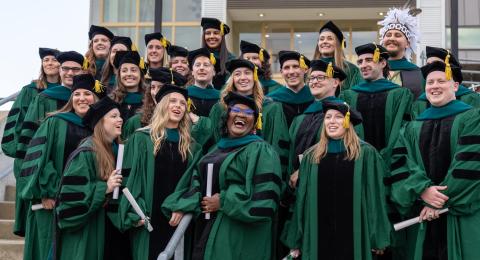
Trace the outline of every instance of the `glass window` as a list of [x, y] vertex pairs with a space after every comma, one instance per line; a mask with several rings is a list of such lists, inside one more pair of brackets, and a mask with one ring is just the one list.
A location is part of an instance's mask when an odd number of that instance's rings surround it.
[[178, 45], [186, 48], [189, 50], [193, 50], [201, 47], [201, 41], [200, 43], [201, 35], [201, 27], [197, 26], [192, 27], [176, 26], [175, 31], [176, 29], [175, 40], [175, 45]]
[[172, 1], [174, 0], [162, 0], [162, 21], [164, 21], [168, 22], [172, 21], [172, 16], [173, 8]]
[[318, 39], [318, 32], [295, 32], [294, 35], [294, 50], [302, 54], [309, 59], [312, 59], [314, 55], [315, 45]]
[[145, 34], [151, 33], [154, 31], [153, 27], [140, 27], [139, 30], [138, 44], [137, 46], [141, 55], [145, 55], [145, 51], [146, 45], [145, 47], [145, 42], [144, 38]]
[[199, 21], [201, 18], [201, 0], [176, 0], [176, 16], [175, 20], [178, 21]]
[[271, 55], [272, 71], [272, 72], [277, 73], [280, 71], [280, 66], [278, 60], [278, 52], [282, 50], [290, 50], [290, 33], [285, 33], [279, 32], [277, 33], [268, 33], [265, 35], [266, 39], [266, 47]]
[[[171, 41], [172, 39], [172, 30], [171, 26], [162, 26], [161, 31], [162, 31], [162, 35], [167, 38], [167, 40]], [[152, 30], [153, 32], [153, 29]]]
[[104, 22], [136, 22], [136, 0], [122, 0], [120, 1], [104, 1]]
[[[459, 28], [458, 35], [458, 41], [459, 49], [480, 49], [480, 44], [478, 43], [478, 39], [480, 39], [480, 28]], [[451, 48], [451, 32], [450, 28], [446, 28], [446, 48]]]
[[139, 20], [142, 22], [154, 22], [155, 6], [155, 0], [140, 0], [140, 9], [139, 16], [140, 14]]
[[261, 33], [240, 33], [239, 35], [239, 39], [238, 46], [240, 45], [240, 41], [242, 40], [250, 42], [258, 45], [261, 46], [261, 37], [262, 37]]

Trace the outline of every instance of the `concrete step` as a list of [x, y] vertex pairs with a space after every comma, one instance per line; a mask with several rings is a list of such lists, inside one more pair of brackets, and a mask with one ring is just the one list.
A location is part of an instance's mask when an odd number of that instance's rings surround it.
[[22, 240], [6, 240], [0, 239], [0, 259], [5, 260], [21, 260], [23, 259], [23, 255], [24, 241]]
[[16, 188], [15, 186], [8, 185], [5, 189], [5, 195], [4, 200], [7, 201], [15, 201], [16, 195]]
[[[15, 202], [11, 201], [2, 201], [4, 202], [0, 202], [0, 219], [13, 220], [15, 215]], [[1, 256], [0, 259], [2, 259]]]
[[0, 219], [0, 240], [4, 239], [13, 240], [23, 240], [23, 237], [16, 236], [13, 232], [14, 220], [6, 220]]

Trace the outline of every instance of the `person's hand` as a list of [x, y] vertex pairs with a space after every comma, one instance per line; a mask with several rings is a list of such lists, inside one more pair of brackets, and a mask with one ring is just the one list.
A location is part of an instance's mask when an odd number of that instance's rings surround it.
[[141, 219], [143, 220], [139, 220], [136, 225], [136, 227], [144, 226], [145, 224], [145, 220]]
[[169, 223], [172, 227], [174, 227], [178, 225], [183, 217], [184, 214], [181, 212], [173, 212], [170, 220]]
[[55, 206], [55, 200], [50, 198], [42, 198], [41, 201], [43, 208], [46, 209], [50, 210], [54, 208]]
[[293, 249], [291, 250], [289, 255], [293, 258], [298, 258], [300, 255], [301, 254], [300, 249]]
[[372, 252], [376, 255], [383, 255], [385, 251], [385, 249], [372, 249]]
[[421, 195], [421, 199], [426, 203], [437, 208], [441, 209], [449, 198], [449, 197], [440, 192], [447, 189], [447, 186], [433, 186], [426, 188]]
[[113, 170], [111, 174], [107, 181], [107, 187], [106, 194], [113, 192], [113, 191], [115, 188], [120, 186], [122, 182], [122, 178], [123, 178], [121, 174], [117, 174], [121, 171], [119, 170]]
[[294, 171], [290, 177], [289, 184], [290, 187], [294, 189], [296, 188], [296, 186], [298, 179], [298, 175], [299, 171], [297, 170], [295, 171]]
[[419, 216], [419, 221], [421, 222], [425, 220], [430, 221], [439, 218], [440, 214], [440, 210], [433, 209], [429, 207], [425, 206], [424, 207]]
[[189, 112], [189, 115], [191, 120], [193, 124], [196, 124], [198, 122], [199, 118], [199, 116], [191, 112]]
[[215, 212], [219, 210], [220, 206], [220, 202], [219, 193], [217, 193], [210, 197], [203, 197], [201, 204], [202, 209], [202, 213], [206, 213]]

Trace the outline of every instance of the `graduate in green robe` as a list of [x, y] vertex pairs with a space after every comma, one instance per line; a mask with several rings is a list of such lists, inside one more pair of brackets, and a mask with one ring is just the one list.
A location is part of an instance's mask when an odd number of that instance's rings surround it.
[[340, 88], [338, 88], [336, 93], [337, 97], [341, 91], [349, 89], [353, 86], [359, 84], [362, 80], [360, 72], [356, 65], [346, 60], [344, 50], [346, 47], [346, 42], [342, 31], [331, 21], [329, 21], [320, 28], [318, 41], [316, 45], [313, 59], [320, 59], [327, 63], [331, 62], [345, 72], [347, 76], [342, 83]]
[[[23, 122], [29, 106], [37, 94], [46, 89], [59, 85], [60, 81], [59, 70], [60, 65], [56, 58], [59, 52], [58, 50], [47, 48], [39, 48], [39, 55], [42, 62], [39, 78], [22, 88], [10, 110], [7, 117], [2, 139], [1, 148], [4, 154], [10, 157], [15, 158], [14, 163], [13, 170], [15, 178], [19, 178], [20, 169], [23, 158], [16, 158], [16, 150]], [[15, 210], [15, 223], [13, 229], [13, 233], [19, 236], [25, 236], [26, 210], [28, 206], [21, 198], [19, 194], [20, 189], [16, 189]]]
[[216, 74], [213, 78], [212, 83], [215, 89], [220, 90], [224, 85], [229, 76], [226, 67], [226, 62], [227, 62], [236, 58], [227, 48], [225, 37], [230, 31], [230, 27], [219, 20], [215, 18], [210, 18], [204, 17], [201, 19], [202, 33], [202, 47], [208, 49], [208, 51], [212, 53], [217, 61], [215, 65], [215, 70]]
[[95, 80], [91, 74], [81, 74], [73, 77], [72, 95], [65, 107], [53, 113], [49, 114], [45, 121], [41, 124], [30, 142], [21, 168], [19, 181], [21, 189], [20, 193], [22, 198], [30, 205], [41, 204], [43, 209], [33, 211], [29, 208], [27, 214], [27, 222], [24, 255], [33, 259], [46, 259], [52, 246], [53, 216], [52, 210], [55, 204], [56, 196], [65, 164], [71, 152], [75, 150], [80, 141], [90, 135], [91, 131], [82, 124], [82, 117], [87, 113], [89, 106], [98, 100], [104, 93], [95, 91]]
[[172, 45], [167, 48], [167, 49], [170, 60], [169, 63], [169, 67], [173, 69], [175, 71], [179, 73], [186, 78], [187, 78], [187, 82], [188, 83], [184, 84], [188, 86], [193, 84], [193, 78], [188, 62], [188, 54], [189, 54], [188, 50], [180, 46]]
[[[228, 114], [224, 122], [224, 135], [212, 151], [205, 155], [195, 167], [191, 169], [193, 175], [190, 186], [178, 186], [175, 192], [166, 199], [162, 207], [164, 211], [168, 216], [172, 215], [173, 224], [178, 224], [184, 213], [193, 213], [195, 221], [193, 259], [275, 259], [273, 254], [275, 242], [273, 220], [279, 203], [281, 180], [280, 166], [278, 156], [274, 149], [253, 133], [259, 112], [253, 99], [231, 92], [224, 100], [229, 105]], [[213, 164], [212, 185], [211, 197], [206, 197], [207, 169], [207, 164]], [[209, 213], [211, 217], [207, 220], [204, 213]]]
[[[426, 46], [427, 64], [436, 61], [441, 61], [445, 63], [448, 63], [458, 68], [452, 69], [452, 76], [454, 80], [460, 84], [458, 89], [455, 93], [456, 99], [461, 101], [471, 106], [476, 108], [480, 107], [480, 94], [473, 91], [462, 85], [463, 78], [460, 65], [454, 55], [447, 50], [440, 48]], [[413, 119], [421, 113], [430, 106], [425, 93], [422, 93], [418, 99], [412, 104], [412, 110], [411, 114]]]
[[91, 25], [88, 33], [89, 41], [89, 46], [87, 51], [85, 55], [87, 63], [83, 64], [85, 66], [84, 69], [94, 76], [98, 80], [102, 80], [102, 70], [106, 60], [108, 58], [111, 46], [111, 42], [114, 36], [114, 35], [110, 30], [105, 27], [95, 25]]
[[165, 248], [175, 230], [169, 223], [169, 219], [164, 216], [160, 207], [167, 196], [173, 193], [180, 180], [191, 180], [183, 177], [189, 168], [194, 167], [201, 155], [201, 146], [195, 142], [190, 134], [190, 121], [187, 111], [187, 91], [183, 88], [166, 83], [155, 96], [158, 101], [151, 123], [147, 126], [136, 131], [131, 137], [128, 143], [124, 161], [133, 161], [126, 186], [139, 204], [143, 212], [150, 217], [153, 231], [149, 232], [143, 227], [137, 227], [140, 218], [125, 198], [121, 199], [120, 210], [123, 224], [121, 229], [128, 230], [132, 244], [133, 259], [156, 259]]
[[143, 69], [145, 68], [138, 52], [136, 51], [118, 51], [115, 56], [114, 64], [117, 69], [117, 84], [116, 88], [111, 95], [114, 101], [120, 104], [120, 110], [123, 120], [127, 121], [131, 117], [137, 113], [137, 110], [141, 108], [143, 103], [142, 99], [145, 92], [144, 85], [144, 78]]
[[314, 96], [315, 100], [302, 114], [295, 117], [289, 130], [290, 140], [289, 159], [288, 172], [290, 177], [289, 182], [291, 187], [295, 188], [298, 175], [298, 171], [300, 163], [298, 156], [319, 141], [320, 133], [323, 123], [323, 114], [322, 103], [325, 101], [337, 101], [343, 103], [343, 101], [334, 96], [342, 81], [346, 79], [347, 75], [338, 67], [331, 62], [327, 63], [322, 60], [312, 60], [311, 65], [309, 79], [309, 86], [311, 94]]
[[71, 155], [66, 166], [57, 197], [55, 212], [56, 223], [59, 229], [53, 255], [53, 259], [90, 259], [94, 260], [109, 259], [131, 259], [128, 240], [123, 237], [108, 214], [112, 198], [112, 193], [114, 189], [122, 184], [122, 177], [115, 168], [115, 159], [123, 120], [120, 115], [119, 105], [106, 96], [91, 107], [83, 119], [83, 124], [93, 131], [92, 136], [86, 139]]
[[[396, 144], [391, 163], [391, 176], [385, 182], [391, 186], [391, 199], [406, 218], [417, 217], [428, 222], [412, 226], [407, 229], [408, 250], [404, 259], [476, 259], [480, 257], [480, 252], [477, 246], [480, 242], [480, 205], [478, 191], [478, 137], [480, 115], [478, 110], [456, 99], [455, 94], [460, 83], [453, 81], [451, 70], [455, 67], [448, 67], [442, 62], [436, 61], [421, 68], [426, 81], [426, 95], [432, 106], [424, 111], [413, 121], [406, 125]], [[438, 209], [449, 208], [449, 212], [438, 216]]]
[[[71, 97], [71, 87], [73, 84], [73, 78], [74, 76], [82, 73], [82, 65], [84, 61], [84, 57], [80, 53], [73, 51], [66, 51], [57, 55], [57, 60], [60, 64], [60, 72], [59, 72], [62, 85], [49, 88], [36, 95], [29, 107], [25, 116], [20, 133], [16, 149], [16, 158], [22, 159], [25, 155], [28, 145], [35, 132], [45, 117], [47, 113], [62, 109]], [[23, 187], [16, 187], [21, 189]]]
[[169, 62], [167, 52], [167, 48], [171, 45], [169, 41], [159, 32], [154, 32], [149, 34], [145, 34], [144, 38], [146, 47], [145, 50], [146, 51], [145, 58], [145, 62], [147, 63], [147, 67], [152, 69], [167, 68], [169, 67]]
[[425, 83], [419, 67], [410, 62], [411, 56], [417, 49], [420, 33], [416, 18], [409, 9], [405, 9], [391, 8], [383, 20], [378, 23], [382, 26], [379, 33], [381, 38], [380, 44], [389, 52], [389, 57], [388, 64], [390, 68], [390, 72], [387, 79], [403, 87], [410, 89], [416, 100], [424, 90]]
[[340, 98], [344, 100], [353, 108], [360, 112], [363, 118], [363, 123], [357, 128], [357, 132], [361, 138], [375, 147], [380, 153], [386, 161], [389, 161], [391, 150], [394, 145], [401, 127], [404, 124], [404, 120], [410, 120], [409, 114], [412, 101], [412, 95], [409, 90], [391, 82], [385, 79], [388, 74], [387, 60], [389, 55], [385, 48], [376, 44], [370, 43], [355, 48], [358, 58], [358, 63], [363, 77], [365, 81], [342, 93]]
[[248, 60], [254, 64], [259, 68], [259, 79], [262, 86], [264, 95], [274, 91], [282, 86], [281, 84], [271, 78], [271, 72], [270, 55], [268, 51], [253, 43], [241, 40], [240, 45], [240, 49], [241, 53], [240, 58]]
[[361, 122], [361, 116], [355, 111], [351, 110], [346, 104], [324, 101], [323, 106], [323, 111], [325, 115], [320, 140], [315, 146], [306, 151], [300, 166], [299, 181], [292, 221], [285, 229], [282, 235], [282, 240], [292, 250], [290, 256], [301, 254], [302, 259], [373, 259], [372, 254], [382, 254], [384, 249], [389, 245], [390, 225], [387, 215], [383, 179], [386, 168], [380, 155], [373, 146], [360, 140], [352, 126]]
[[111, 45], [109, 53], [107, 58], [108, 62], [108, 66], [104, 64], [101, 74], [102, 75], [100, 80], [103, 86], [107, 87], [107, 93], [110, 94], [116, 88], [117, 80], [116, 73], [117, 75], [117, 69], [114, 64], [115, 56], [118, 51], [127, 51], [132, 50], [132, 40], [128, 37], [118, 36], [114, 36], [111, 41]]

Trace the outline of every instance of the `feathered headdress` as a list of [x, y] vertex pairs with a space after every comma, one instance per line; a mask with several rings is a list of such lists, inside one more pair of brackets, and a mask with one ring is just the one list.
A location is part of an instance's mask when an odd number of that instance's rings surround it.
[[417, 17], [411, 14], [410, 9], [402, 9], [394, 8], [390, 9], [385, 17], [385, 19], [377, 23], [383, 27], [380, 30], [380, 44], [384, 45], [383, 44], [383, 38], [387, 31], [394, 29], [401, 31], [406, 37], [409, 42], [410, 46], [406, 51], [405, 55], [408, 60], [410, 60], [412, 52], [415, 52], [420, 41], [420, 33], [417, 22]]

